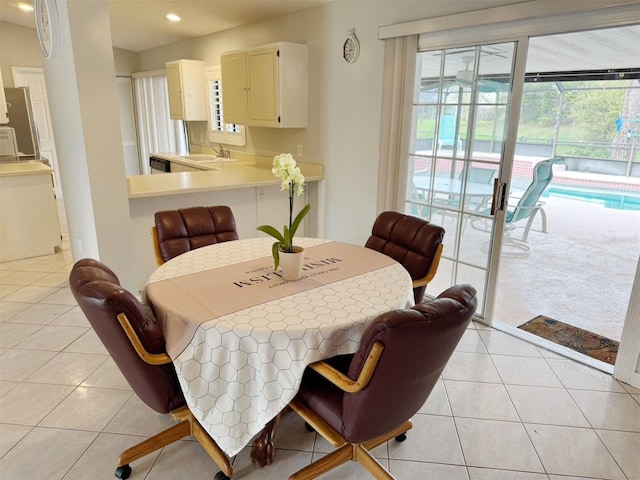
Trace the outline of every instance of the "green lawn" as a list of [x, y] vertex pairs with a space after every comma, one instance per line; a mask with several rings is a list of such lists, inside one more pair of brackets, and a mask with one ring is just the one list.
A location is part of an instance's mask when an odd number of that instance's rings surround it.
[[[520, 125], [518, 131], [518, 141], [523, 142], [540, 143], [553, 142], [554, 134], [554, 127], [526, 123]], [[559, 145], [557, 151], [558, 155], [575, 156], [582, 156], [596, 158], [610, 158], [611, 152], [607, 146], [585, 145]], [[584, 138], [584, 129], [577, 125], [561, 126], [558, 139], [562, 143], [601, 142], [602, 140]], [[435, 129], [435, 119], [421, 118], [418, 122], [418, 131], [417, 140], [433, 138]], [[494, 125], [492, 121], [483, 121], [476, 124], [476, 138], [480, 140], [488, 140], [492, 138]], [[461, 136], [464, 141], [466, 137], [467, 121], [462, 121], [460, 126]], [[640, 149], [636, 149], [634, 158], [634, 162], [640, 162]], [[495, 140], [501, 140], [502, 129], [498, 127]]]
[[[518, 138], [524, 138], [530, 141], [552, 141], [554, 137], [554, 126], [543, 126], [535, 124], [520, 124], [518, 130]], [[573, 125], [569, 126], [560, 126], [559, 142], [580, 142], [599, 141], [596, 139], [590, 139], [584, 138], [584, 130], [579, 126]], [[435, 119], [422, 118], [418, 122], [418, 139], [424, 139], [433, 138], [435, 129]], [[492, 121], [476, 122], [476, 137], [490, 139], [493, 133], [494, 126]], [[466, 138], [467, 121], [461, 121], [460, 129], [462, 139]], [[499, 138], [502, 129], [498, 128], [496, 134]]]

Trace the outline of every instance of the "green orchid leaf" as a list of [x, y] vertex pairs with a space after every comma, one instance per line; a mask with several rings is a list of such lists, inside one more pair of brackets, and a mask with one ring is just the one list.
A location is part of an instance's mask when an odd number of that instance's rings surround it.
[[311, 208], [311, 204], [307, 204], [298, 214], [294, 220], [291, 227], [290, 234], [292, 240], [300, 224], [304, 218], [309, 212]]
[[261, 231], [266, 234], [271, 236], [277, 240], [281, 243], [282, 243], [286, 242], [283, 236], [278, 230], [273, 227], [269, 225], [262, 225], [258, 227], [257, 226], [257, 230]]
[[279, 242], [275, 242], [272, 246], [272, 255], [274, 259], [274, 271], [278, 269], [279, 263], [279, 251], [281, 243]]

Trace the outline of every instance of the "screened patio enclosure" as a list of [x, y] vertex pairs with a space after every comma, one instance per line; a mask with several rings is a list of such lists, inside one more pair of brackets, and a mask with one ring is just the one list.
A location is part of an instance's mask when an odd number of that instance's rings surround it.
[[[429, 293], [435, 294], [449, 284], [465, 282], [479, 285], [485, 300], [478, 311], [490, 323], [503, 323], [515, 327], [542, 314], [619, 340], [640, 248], [640, 160], [638, 130], [640, 115], [640, 56], [635, 45], [640, 44], [640, 27], [631, 26], [530, 38], [518, 106], [513, 106], [515, 41], [440, 49], [419, 52], [405, 206], [405, 211], [442, 225], [446, 228], [444, 260]], [[495, 199], [493, 181], [502, 185], [507, 210], [530, 185], [535, 164], [551, 157], [564, 157], [564, 162], [553, 166], [553, 179], [540, 199], [547, 223], [544, 234], [541, 215], [534, 219], [528, 239], [530, 253], [523, 257], [509, 255], [502, 239], [499, 251], [490, 247], [496, 242], [491, 203]], [[513, 230], [506, 228], [500, 231], [506, 235], [522, 235], [522, 225]], [[512, 115], [517, 115], [516, 129], [509, 135], [508, 124]], [[612, 295], [612, 302], [597, 302], [603, 290]], [[505, 159], [505, 142], [513, 141], [513, 152]], [[576, 290], [576, 294], [559, 301], [565, 290]], [[578, 308], [570, 299], [581, 298]], [[449, 191], [441, 188], [445, 177]]]

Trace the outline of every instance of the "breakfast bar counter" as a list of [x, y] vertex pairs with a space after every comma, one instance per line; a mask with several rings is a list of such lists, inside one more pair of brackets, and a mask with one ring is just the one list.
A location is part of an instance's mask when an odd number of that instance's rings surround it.
[[[280, 181], [271, 173], [272, 159], [259, 156], [252, 156], [250, 160], [235, 159], [231, 161], [213, 162], [194, 161], [171, 154], [153, 154], [156, 156], [184, 166], [198, 169], [198, 171], [187, 171], [149, 175], [128, 176], [128, 190], [130, 199], [171, 195], [181, 195], [189, 193], [218, 190], [222, 190], [280, 185]], [[323, 166], [316, 164], [297, 162], [307, 182], [315, 182], [323, 179]]]

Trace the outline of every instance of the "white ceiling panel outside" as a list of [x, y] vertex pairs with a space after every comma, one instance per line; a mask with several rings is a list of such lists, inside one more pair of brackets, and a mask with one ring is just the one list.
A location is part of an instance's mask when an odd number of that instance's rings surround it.
[[[541, 36], [532, 38], [529, 45], [526, 69], [527, 73], [620, 69], [635, 68], [640, 69], [640, 24], [620, 27]], [[506, 52], [500, 52], [498, 47], [491, 48], [487, 46], [483, 52], [487, 57], [483, 63], [483, 74], [509, 74], [509, 63], [504, 61]], [[459, 54], [457, 64], [452, 66], [452, 70], [460, 70], [465, 68], [464, 55], [466, 48], [458, 48]], [[430, 75], [431, 72], [422, 70], [422, 78], [435, 77], [439, 75]], [[430, 68], [427, 64], [422, 68]], [[581, 56], [575, 53], [582, 52]]]

